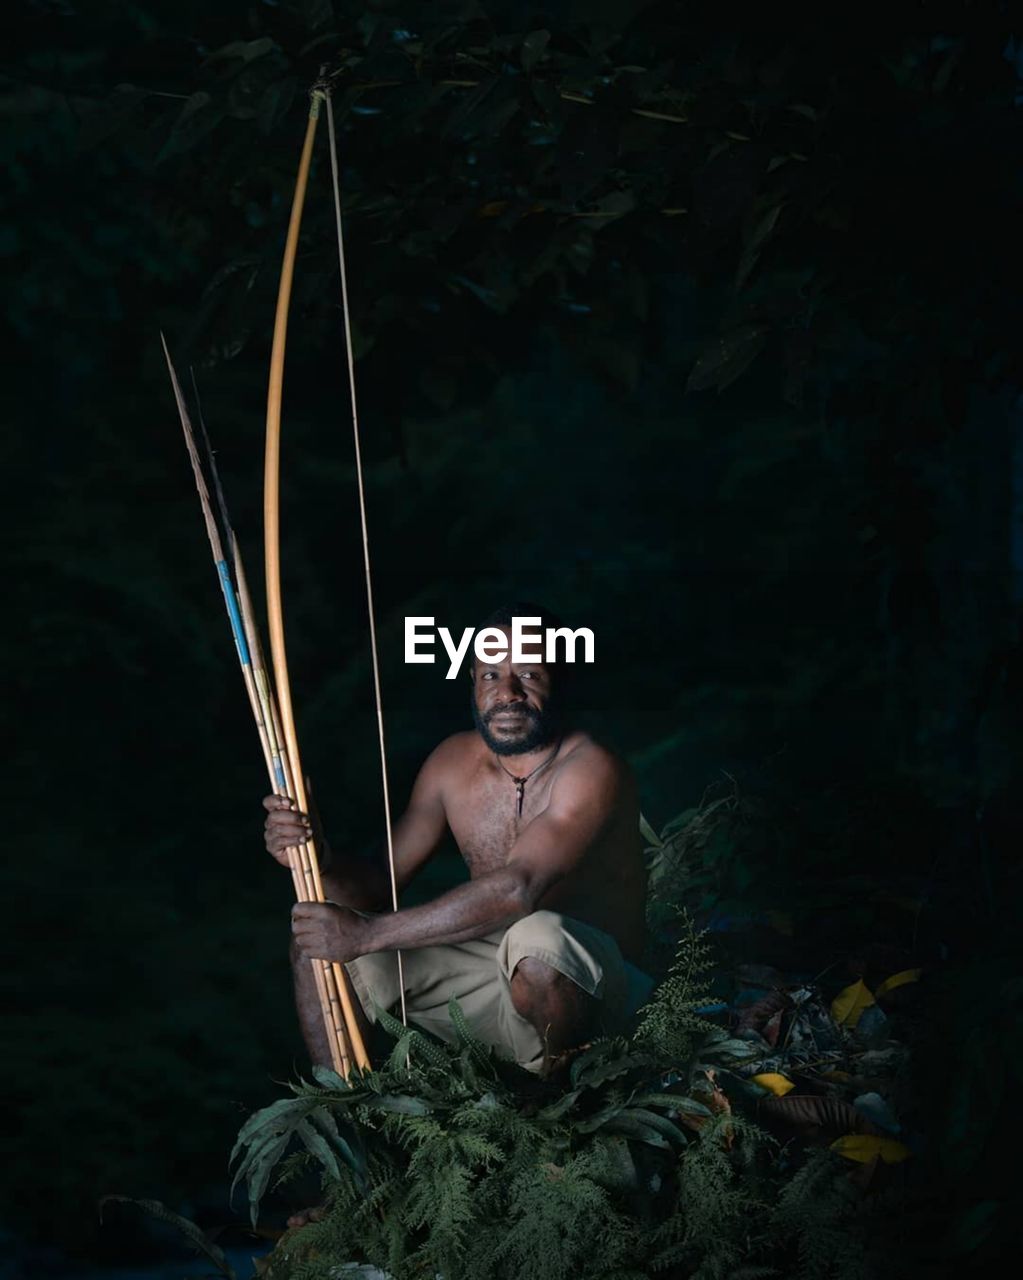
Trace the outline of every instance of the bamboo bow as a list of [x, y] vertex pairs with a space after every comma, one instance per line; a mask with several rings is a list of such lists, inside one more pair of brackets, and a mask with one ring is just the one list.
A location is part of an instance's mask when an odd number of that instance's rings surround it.
[[[329, 87], [323, 82], [313, 90], [289, 222], [276, 309], [267, 403], [264, 504], [266, 587], [274, 681], [265, 669], [255, 616], [209, 439], [200, 418], [208, 468], [214, 481], [223, 535], [222, 541], [185, 400], [165, 340], [164, 349], [214, 559], [273, 790], [307, 811], [308, 801], [297, 740], [286, 656], [281, 593], [279, 515], [281, 407], [287, 330], [296, 255], [320, 105], [326, 102], [330, 140], [332, 177], [353, 428], [386, 829], [393, 909], [398, 905], [370, 561], [342, 227], [338, 157]], [[323, 960], [311, 961], [334, 1067], [346, 1077], [353, 1065], [367, 1069], [370, 1064], [357, 1021], [346, 973], [341, 965]], [[325, 901], [316, 848], [311, 840], [288, 852], [297, 897], [301, 900]], [[397, 959], [402, 1021], [406, 1020], [404, 985], [400, 952]]]
[[[287, 755], [291, 768], [291, 793], [304, 813], [308, 805], [294, 719], [287, 662], [282, 607], [280, 569], [279, 496], [281, 410], [287, 330], [296, 253], [322, 93], [314, 89], [294, 193], [280, 280], [273, 337], [267, 405], [264, 498], [265, 556], [267, 603], [273, 668]], [[346, 1075], [351, 1059], [360, 1067], [368, 1067], [369, 1061], [355, 1016], [347, 977], [341, 965], [324, 963], [316, 970], [323, 1014], [337, 1068]], [[306, 846], [317, 901], [325, 901], [316, 852], [311, 840]]]

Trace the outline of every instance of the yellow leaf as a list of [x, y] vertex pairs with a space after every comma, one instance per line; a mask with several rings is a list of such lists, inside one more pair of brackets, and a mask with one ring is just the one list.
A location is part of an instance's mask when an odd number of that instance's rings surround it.
[[865, 1009], [876, 1003], [873, 996], [861, 979], [840, 991], [831, 1004], [831, 1012], [836, 1022], [844, 1026], [855, 1027]]
[[903, 970], [891, 976], [882, 982], [874, 994], [879, 997], [899, 987], [919, 980], [922, 972], [920, 968]]
[[770, 1091], [774, 1096], [783, 1097], [795, 1087], [794, 1083], [782, 1074], [774, 1073], [761, 1073], [751, 1077], [752, 1081]]
[[848, 1134], [833, 1142], [830, 1149], [850, 1160], [862, 1163], [868, 1163], [878, 1157], [886, 1164], [893, 1164], [901, 1162], [908, 1158], [911, 1153], [908, 1147], [894, 1139], [879, 1136], [862, 1134]]

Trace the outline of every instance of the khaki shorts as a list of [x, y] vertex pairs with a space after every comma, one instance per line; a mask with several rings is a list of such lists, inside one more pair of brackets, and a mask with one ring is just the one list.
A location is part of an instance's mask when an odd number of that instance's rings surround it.
[[[600, 1003], [601, 1033], [617, 1034], [627, 1019], [628, 987], [624, 962], [616, 941], [600, 929], [551, 911], [537, 911], [505, 930], [461, 943], [415, 948], [401, 953], [408, 1020], [447, 1042], [456, 1038], [448, 1013], [448, 999], [455, 996], [472, 1030], [483, 1041], [508, 1054], [529, 1070], [540, 1070], [544, 1059], [544, 1046], [535, 1028], [513, 1008], [510, 980], [520, 960], [533, 956], [569, 978]], [[400, 997], [396, 952], [369, 954], [345, 965], [369, 1021], [375, 1021], [374, 1004], [394, 1012]]]

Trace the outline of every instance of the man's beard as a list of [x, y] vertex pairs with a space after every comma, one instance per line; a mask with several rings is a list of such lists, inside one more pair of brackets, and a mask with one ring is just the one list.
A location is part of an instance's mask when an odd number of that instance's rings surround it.
[[541, 711], [525, 703], [515, 704], [514, 711], [521, 715], [523, 723], [518, 734], [514, 737], [495, 738], [489, 728], [490, 721], [503, 712], [507, 714], [508, 707], [496, 707], [485, 713], [479, 712], [474, 691], [471, 697], [471, 708], [475, 726], [486, 746], [498, 756], [526, 754], [549, 744], [559, 735], [560, 719], [556, 708], [549, 704]]

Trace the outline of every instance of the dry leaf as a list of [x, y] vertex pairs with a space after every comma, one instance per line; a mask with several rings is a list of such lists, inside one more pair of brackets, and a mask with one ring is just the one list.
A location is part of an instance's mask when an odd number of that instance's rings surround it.
[[768, 1021], [765, 1025], [761, 1034], [768, 1043], [773, 1047], [777, 1045], [781, 1030], [783, 1011], [779, 1009]]
[[868, 1134], [846, 1134], [831, 1144], [830, 1149], [848, 1159], [861, 1163], [868, 1163], [878, 1157], [886, 1164], [900, 1163], [909, 1157], [911, 1153], [908, 1147], [894, 1139]]
[[781, 991], [770, 991], [762, 997], [741, 1009], [736, 1020], [736, 1030], [759, 1029], [768, 1022], [777, 1014], [781, 1013], [789, 1004], [788, 997]]
[[790, 1094], [784, 1097], [766, 1097], [758, 1105], [758, 1114], [765, 1124], [790, 1136], [794, 1131], [807, 1140], [839, 1136], [851, 1131], [862, 1134], [875, 1134], [875, 1126], [853, 1106], [845, 1100], [825, 1095]]
[[852, 1028], [856, 1026], [865, 1009], [875, 1004], [874, 997], [861, 979], [840, 991], [831, 1004], [831, 1013], [836, 1022], [844, 1026]]
[[795, 1088], [795, 1083], [780, 1073], [761, 1073], [750, 1077], [753, 1082], [760, 1085], [777, 1097], [782, 1097]]
[[919, 968], [904, 970], [891, 976], [882, 982], [876, 990], [875, 994], [878, 998], [902, 986], [919, 980], [923, 971]]

